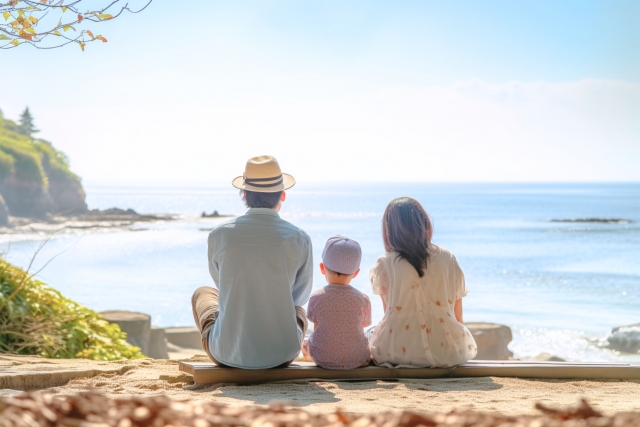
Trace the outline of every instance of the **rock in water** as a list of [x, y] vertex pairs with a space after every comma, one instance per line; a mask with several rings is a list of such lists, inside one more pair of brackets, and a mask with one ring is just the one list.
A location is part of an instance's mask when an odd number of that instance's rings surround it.
[[512, 340], [512, 330], [507, 326], [498, 324], [478, 322], [465, 323], [465, 325], [474, 337], [478, 348], [478, 352], [475, 359], [480, 360], [507, 360], [513, 356], [513, 352], [508, 349], [508, 345]]
[[546, 353], [540, 353], [540, 354], [533, 358], [533, 360], [539, 361], [554, 362], [566, 362], [566, 360], [560, 357]]
[[607, 338], [607, 348], [625, 353], [640, 354], [640, 323], [631, 325], [614, 328], [611, 333]]

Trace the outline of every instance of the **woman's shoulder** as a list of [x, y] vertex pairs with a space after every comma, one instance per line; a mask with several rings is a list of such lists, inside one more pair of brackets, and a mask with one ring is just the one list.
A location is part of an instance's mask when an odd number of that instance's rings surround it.
[[432, 244], [431, 247], [428, 252], [430, 257], [436, 258], [440, 258], [440, 259], [449, 261], [451, 260], [455, 260], [455, 257], [452, 252], [447, 249], [443, 247], [438, 245]]
[[398, 257], [398, 253], [396, 252], [386, 252], [381, 255], [377, 258], [376, 264], [379, 264], [383, 263], [388, 265], [389, 264], [394, 262]]

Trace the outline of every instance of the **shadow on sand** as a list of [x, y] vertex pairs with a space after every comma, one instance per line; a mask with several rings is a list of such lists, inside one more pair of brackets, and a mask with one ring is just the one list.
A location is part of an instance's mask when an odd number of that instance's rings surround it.
[[[391, 390], [397, 388], [401, 383], [407, 390], [414, 391], [447, 392], [468, 391], [489, 391], [501, 389], [504, 385], [495, 383], [491, 377], [480, 377], [478, 378], [451, 378], [429, 379], [415, 379], [364, 381], [343, 381], [334, 383], [337, 387], [343, 390], [361, 390], [364, 388], [374, 388], [378, 389], [385, 388]], [[371, 383], [370, 387], [363, 386], [367, 383]]]
[[[363, 392], [363, 400], [376, 400], [376, 397], [366, 398], [368, 390], [403, 392], [397, 388], [405, 389], [409, 393], [417, 392], [438, 393], [469, 391], [489, 391], [501, 389], [503, 386], [494, 382], [491, 377], [470, 379], [462, 378], [448, 379], [398, 380], [384, 381], [380, 380], [362, 381], [302, 381], [262, 384], [258, 385], [221, 385], [216, 388], [216, 398], [230, 398], [249, 404], [265, 405], [276, 402], [291, 404], [295, 406], [303, 407], [319, 403], [339, 403], [341, 399], [335, 396], [342, 391]], [[212, 391], [206, 389], [202, 392]]]
[[290, 382], [286, 383], [273, 383], [257, 385], [250, 385], [242, 386], [238, 385], [226, 386], [222, 386], [218, 388], [217, 398], [231, 398], [251, 404], [265, 405], [274, 402], [289, 403], [296, 406], [302, 407], [317, 403], [335, 403], [340, 401], [333, 393], [322, 386], [318, 384], [306, 382]]

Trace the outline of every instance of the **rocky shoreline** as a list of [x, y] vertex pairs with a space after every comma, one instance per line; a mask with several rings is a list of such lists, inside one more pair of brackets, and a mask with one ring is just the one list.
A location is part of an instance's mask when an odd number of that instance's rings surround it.
[[32, 218], [14, 217], [10, 216], [5, 226], [0, 227], [0, 233], [5, 234], [21, 234], [33, 232], [43, 232], [47, 233], [63, 230], [61, 229], [77, 230], [120, 229], [127, 229], [136, 224], [163, 221], [174, 221], [179, 219], [181, 215], [173, 214], [140, 214], [132, 209], [111, 208], [104, 210], [93, 209], [84, 214], [72, 215], [49, 215], [43, 218]]

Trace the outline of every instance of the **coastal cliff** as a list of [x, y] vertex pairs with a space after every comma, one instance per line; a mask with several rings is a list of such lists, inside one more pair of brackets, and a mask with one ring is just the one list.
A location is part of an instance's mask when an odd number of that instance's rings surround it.
[[19, 217], [42, 218], [50, 214], [67, 215], [83, 214], [88, 211], [80, 178], [70, 170], [68, 159], [64, 153], [55, 149], [49, 142], [39, 139], [34, 139], [21, 133], [19, 125], [3, 117], [0, 112], [0, 226], [8, 224], [8, 215]]

